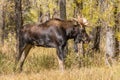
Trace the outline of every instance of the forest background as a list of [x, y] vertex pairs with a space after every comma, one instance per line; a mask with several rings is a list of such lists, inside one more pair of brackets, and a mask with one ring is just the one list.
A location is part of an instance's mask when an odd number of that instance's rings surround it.
[[[120, 48], [120, 0], [1, 0], [0, 3], [0, 74], [1, 80], [17, 80], [26, 79], [51, 80], [61, 80], [59, 79], [66, 80], [97, 80], [95, 79], [102, 80], [119, 80], [120, 74], [119, 56]], [[13, 69], [15, 57], [15, 55], [18, 49], [17, 42], [18, 44], [18, 37], [19, 35], [17, 31], [20, 29], [20, 26], [29, 23], [42, 23], [52, 18], [70, 19], [75, 18], [79, 15], [81, 15], [87, 19], [90, 24], [89, 27], [86, 27], [87, 32], [92, 38], [91, 37], [91, 42], [88, 44], [83, 44], [79, 50], [79, 58], [76, 58], [76, 54], [73, 49], [73, 41], [69, 39], [69, 53], [67, 57], [65, 62], [66, 70], [61, 75], [61, 73], [58, 69], [58, 63], [56, 57], [56, 53], [55, 49], [49, 49], [41, 47], [34, 47], [30, 52], [30, 53], [27, 58], [24, 67], [24, 72], [21, 74], [17, 74], [13, 73]], [[109, 53], [114, 54], [117, 59], [114, 63], [116, 63], [110, 68], [107, 66], [105, 61], [106, 57], [106, 53]], [[19, 10], [19, 13], [16, 12], [16, 10]], [[85, 57], [81, 54], [84, 54], [85, 52]]]

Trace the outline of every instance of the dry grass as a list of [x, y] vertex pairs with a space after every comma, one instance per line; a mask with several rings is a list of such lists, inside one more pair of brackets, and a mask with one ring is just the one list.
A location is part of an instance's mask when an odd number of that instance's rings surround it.
[[115, 66], [111, 68], [104, 67], [102, 68], [95, 68], [97, 67], [89, 68], [74, 69], [70, 69], [63, 71], [65, 72], [62, 72], [58, 70], [45, 70], [41, 71], [38, 73], [31, 73], [33, 72], [29, 73], [25, 73], [25, 72], [18, 74], [19, 73], [15, 74], [14, 73], [12, 74], [6, 74], [8, 75], [2, 74], [0, 77], [0, 79], [3, 80], [119, 80], [120, 74], [119, 75], [120, 71], [120, 67], [119, 69], [120, 66]]
[[58, 62], [56, 56], [56, 50], [54, 49], [40, 48], [36, 47], [31, 50], [28, 56], [24, 65], [24, 71], [21, 73], [14, 73], [12, 69], [13, 69], [14, 64], [15, 48], [15, 43], [8, 40], [8, 41], [5, 42], [5, 46], [1, 48], [0, 49], [0, 80], [119, 80], [120, 78], [120, 64], [112, 66], [114, 67], [108, 68], [104, 63], [104, 52], [98, 53], [100, 52], [89, 52], [88, 56], [84, 57], [81, 55], [78, 57], [77, 58], [72, 48], [72, 41], [69, 48], [69, 53], [67, 57], [65, 62], [66, 68], [62, 73], [58, 68]]

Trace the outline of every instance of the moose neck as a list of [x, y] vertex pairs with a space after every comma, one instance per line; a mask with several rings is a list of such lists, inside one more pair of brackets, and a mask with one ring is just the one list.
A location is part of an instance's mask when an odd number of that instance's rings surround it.
[[74, 38], [76, 35], [75, 29], [77, 28], [74, 24], [74, 22], [70, 20], [66, 21], [64, 25], [66, 29], [66, 35], [68, 39], [74, 39]]

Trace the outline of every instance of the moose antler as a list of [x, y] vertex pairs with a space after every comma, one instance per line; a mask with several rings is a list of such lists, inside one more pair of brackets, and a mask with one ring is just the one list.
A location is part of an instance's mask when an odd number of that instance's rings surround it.
[[89, 23], [88, 23], [87, 19], [82, 16], [84, 15], [78, 15], [77, 18], [73, 18], [73, 20], [78, 22], [81, 26], [88, 26]]
[[78, 22], [81, 26], [88, 26], [89, 23], [88, 23], [87, 19], [82, 16], [79, 15], [77, 18], [73, 18], [73, 20]]
[[79, 23], [83, 26], [88, 26], [88, 23], [87, 19], [82, 16], [83, 17], [79, 16], [78, 15], [78, 19], [77, 19]]

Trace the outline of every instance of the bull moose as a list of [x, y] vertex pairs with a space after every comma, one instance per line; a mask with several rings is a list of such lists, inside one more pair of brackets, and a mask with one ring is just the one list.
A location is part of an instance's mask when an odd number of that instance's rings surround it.
[[[88, 33], [87, 35], [84, 25], [85, 27], [88, 23], [86, 19], [84, 18], [82, 18], [78, 17], [78, 19], [68, 20], [55, 19], [51, 19], [43, 23], [39, 24], [28, 24], [23, 26], [20, 31], [21, 32], [20, 34], [21, 40], [20, 40], [21, 42], [20, 47], [20, 51], [16, 56], [15, 65], [14, 70], [16, 70], [17, 65], [20, 71], [22, 71], [23, 65], [26, 58], [30, 50], [33, 46], [37, 46], [40, 47], [38, 46], [49, 48], [56, 48], [58, 58], [59, 66], [59, 67], [62, 71], [64, 68], [64, 60], [66, 56], [67, 51], [66, 53], [65, 48], [67, 44], [67, 41], [70, 39], [74, 39], [74, 40], [76, 47], [77, 49], [77, 45], [76, 44], [80, 42], [81, 41], [85, 41], [83, 42], [89, 41], [89, 38]], [[17, 64], [20, 63], [19, 65]]]

